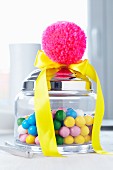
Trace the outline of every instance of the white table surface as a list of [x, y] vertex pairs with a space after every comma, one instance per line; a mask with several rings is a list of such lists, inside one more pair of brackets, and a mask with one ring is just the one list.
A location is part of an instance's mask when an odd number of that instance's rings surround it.
[[[113, 170], [113, 155], [101, 155], [93, 153], [85, 154], [78, 154], [70, 155], [64, 158], [45, 157], [42, 155], [36, 155], [31, 159], [21, 157], [12, 155], [2, 151], [0, 151], [0, 170], [72, 170], [90, 170], [88, 169], [95, 170]], [[109, 132], [102, 132], [101, 135], [101, 140], [102, 146], [106, 149], [110, 151], [113, 151], [113, 132], [111, 131]], [[11, 142], [13, 142], [13, 138], [12, 134], [10, 135], [7, 134], [3, 135], [4, 134], [0, 135], [0, 141], [7, 140]]]

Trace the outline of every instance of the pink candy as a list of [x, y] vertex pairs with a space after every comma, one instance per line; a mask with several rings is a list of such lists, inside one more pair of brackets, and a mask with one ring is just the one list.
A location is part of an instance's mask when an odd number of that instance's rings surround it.
[[81, 132], [80, 128], [77, 126], [72, 126], [74, 127], [70, 128], [70, 133], [73, 137], [78, 136]]
[[67, 110], [67, 109], [62, 107], [59, 107], [58, 110], [63, 110], [65, 113]]
[[26, 142], [26, 137], [27, 139], [28, 134], [22, 134], [19, 136], [19, 140], [22, 142]]
[[40, 143], [38, 137], [38, 135], [35, 139], [35, 142], [38, 146]]
[[52, 110], [52, 116], [54, 119], [56, 112], [56, 110]]
[[68, 127], [63, 126], [62, 128], [61, 126], [61, 129], [59, 131], [60, 136], [65, 137], [67, 137], [70, 133], [70, 131]]

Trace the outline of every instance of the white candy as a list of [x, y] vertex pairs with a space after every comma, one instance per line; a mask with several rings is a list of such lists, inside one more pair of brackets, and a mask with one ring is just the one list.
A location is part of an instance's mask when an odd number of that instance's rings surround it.
[[21, 134], [26, 134], [28, 131], [22, 127], [22, 126], [21, 124], [18, 128], [18, 133]]
[[76, 110], [75, 110], [77, 114], [77, 116], [84, 116], [84, 114], [83, 110], [78, 109]]

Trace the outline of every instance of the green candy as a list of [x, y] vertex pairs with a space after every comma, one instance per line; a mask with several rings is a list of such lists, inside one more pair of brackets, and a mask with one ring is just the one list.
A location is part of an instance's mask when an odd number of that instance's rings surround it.
[[62, 145], [64, 141], [63, 137], [62, 137], [58, 135], [56, 135], [56, 141], [58, 145]]
[[62, 110], [58, 110], [55, 115], [55, 118], [60, 121], [63, 121], [66, 117], [66, 113]]
[[61, 122], [57, 120], [55, 120], [53, 121], [54, 125], [54, 129], [56, 130], [59, 130], [61, 126]]
[[17, 121], [18, 126], [20, 126], [25, 119], [26, 118], [18, 118]]

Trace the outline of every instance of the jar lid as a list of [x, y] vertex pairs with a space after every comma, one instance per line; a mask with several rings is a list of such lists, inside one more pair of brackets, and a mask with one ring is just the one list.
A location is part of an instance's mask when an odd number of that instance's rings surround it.
[[[79, 72], [77, 73], [76, 74], [76, 75], [65, 69], [64, 69], [61, 71], [57, 72], [53, 78], [52, 78], [50, 82], [51, 84], [51, 91], [67, 91], [80, 90], [84, 91], [82, 90], [90, 90], [88, 91], [92, 90], [92, 85], [90, 81], [89, 81], [87, 77], [83, 76], [81, 77]], [[35, 83], [36, 80], [40, 73], [40, 71], [41, 70], [37, 69], [35, 70], [29, 74], [27, 78], [23, 81], [22, 90], [27, 91], [34, 91]], [[85, 87], [89, 86], [88, 87], [88, 88]]]

